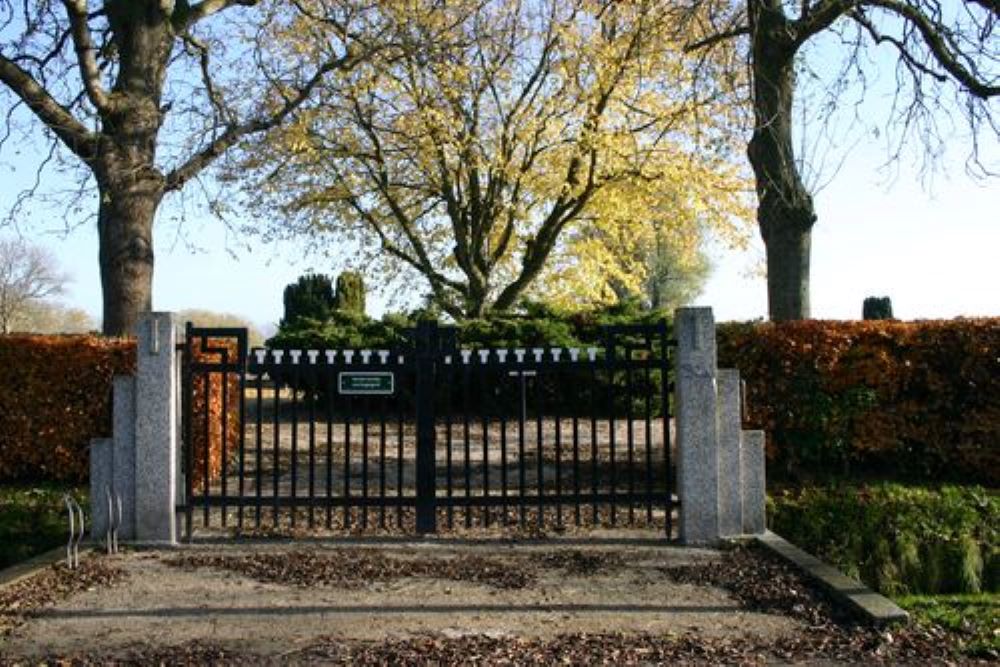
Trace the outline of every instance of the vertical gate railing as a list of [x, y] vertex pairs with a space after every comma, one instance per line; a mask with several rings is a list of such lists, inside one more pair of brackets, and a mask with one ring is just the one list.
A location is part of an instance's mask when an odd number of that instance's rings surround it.
[[[666, 322], [649, 325], [605, 327], [601, 346], [582, 349], [539, 346], [480, 349], [460, 348], [453, 328], [421, 322], [399, 348], [376, 350], [248, 350], [246, 330], [187, 327], [183, 362], [184, 511], [188, 536], [213, 524], [244, 530], [298, 528], [338, 530], [397, 529], [433, 532], [441, 525], [488, 526], [493, 523], [563, 527], [566, 523], [659, 526], [672, 535], [672, 514], [680, 502], [674, 495], [671, 424], [671, 341]], [[386, 517], [395, 509], [395, 527]]]

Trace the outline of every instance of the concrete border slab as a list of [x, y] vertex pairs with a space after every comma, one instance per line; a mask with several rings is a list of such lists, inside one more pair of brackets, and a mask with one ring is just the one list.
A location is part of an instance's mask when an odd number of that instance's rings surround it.
[[877, 626], [882, 626], [898, 623], [906, 623], [909, 619], [909, 614], [889, 599], [870, 589], [862, 583], [845, 575], [835, 568], [819, 560], [771, 531], [767, 531], [763, 534], [755, 537], [756, 541], [770, 551], [799, 569], [816, 582], [827, 592], [857, 615]]

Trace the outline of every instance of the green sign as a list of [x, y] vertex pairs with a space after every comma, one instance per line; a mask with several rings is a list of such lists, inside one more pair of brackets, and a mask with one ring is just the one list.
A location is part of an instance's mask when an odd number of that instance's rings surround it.
[[341, 372], [338, 376], [339, 394], [360, 395], [391, 395], [394, 391], [394, 374], [390, 372]]

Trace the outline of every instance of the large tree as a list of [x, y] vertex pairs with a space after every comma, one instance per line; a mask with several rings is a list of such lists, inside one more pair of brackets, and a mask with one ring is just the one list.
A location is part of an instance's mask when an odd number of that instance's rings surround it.
[[[994, 32], [1000, 15], [1000, 6], [993, 0], [804, 0], [793, 2], [778, 0], [686, 0], [678, 13], [680, 29], [688, 36], [687, 51], [699, 58], [716, 50], [745, 51], [751, 74], [750, 98], [755, 116], [747, 153], [754, 172], [758, 201], [757, 217], [767, 256], [769, 314], [773, 320], [805, 319], [810, 316], [809, 279], [812, 230], [817, 218], [812, 194], [803, 182], [801, 155], [796, 155], [793, 118], [798, 74], [802, 71], [805, 47], [822, 34], [838, 35], [844, 58], [836, 84], [829, 88], [832, 95], [842, 94], [850, 82], [863, 87], [871, 60], [865, 56], [865, 49], [888, 49], [895, 55], [897, 92], [885, 124], [900, 140], [951, 141], [952, 137], [936, 136], [939, 111], [965, 118], [972, 132], [974, 151], [983, 131], [995, 139], [999, 130], [992, 101], [1000, 94], [1000, 44]], [[829, 113], [816, 108], [816, 115]]]
[[103, 0], [0, 0], [0, 92], [13, 102], [3, 143], [7, 145], [22, 106], [43, 130], [37, 135], [58, 143], [58, 150], [84, 167], [80, 173], [87, 189], [96, 187], [100, 270], [103, 293], [103, 331], [108, 334], [130, 334], [139, 313], [152, 309], [153, 223], [164, 196], [179, 191], [242, 138], [274, 128], [299, 109], [329, 72], [348, 70], [369, 53], [372, 44], [358, 39], [368, 15], [363, 4], [349, 0], [310, 0], [301, 7], [323, 24], [324, 48], [305, 61], [284, 53], [274, 58], [268, 47], [272, 31], [299, 19], [296, 3], [260, 0]]
[[0, 238], [0, 334], [8, 334], [15, 330], [33, 330], [32, 321], [38, 312], [45, 310], [46, 299], [60, 294], [69, 280], [67, 274], [60, 270], [55, 258], [44, 248], [32, 244], [21, 238]]
[[238, 173], [255, 172], [249, 192], [276, 234], [305, 231], [325, 243], [351, 238], [359, 248], [359, 264], [403, 272], [424, 279], [435, 304], [456, 319], [509, 309], [545, 271], [547, 264], [574, 227], [629, 216], [635, 220], [657, 218], [676, 231], [696, 221], [671, 208], [671, 195], [685, 188], [685, 180], [713, 174], [705, 183], [721, 184], [711, 195], [721, 200], [707, 224], [729, 227], [742, 184], [730, 166], [735, 154], [725, 132], [732, 111], [715, 88], [692, 89], [690, 72], [680, 65], [679, 42], [670, 38], [669, 6], [660, 0], [617, 2], [610, 0], [457, 0], [447, 3], [418, 0], [400, 10], [387, 3], [381, 8], [394, 41], [405, 48], [388, 52], [323, 87], [320, 102], [283, 129], [247, 146]]

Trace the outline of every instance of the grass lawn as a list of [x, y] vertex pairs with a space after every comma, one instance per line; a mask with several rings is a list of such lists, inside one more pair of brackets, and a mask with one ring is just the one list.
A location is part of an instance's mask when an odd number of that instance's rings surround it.
[[67, 513], [62, 497], [70, 491], [87, 511], [86, 488], [50, 483], [33, 484], [0, 484], [0, 568], [4, 568], [65, 543], [68, 535]]
[[904, 608], [911, 613], [915, 622], [925, 625], [932, 624], [942, 627], [959, 638], [963, 652], [971, 656], [990, 658], [1000, 657], [1000, 594], [992, 593], [974, 594], [930, 595], [912, 595], [896, 597], [896, 601]]

